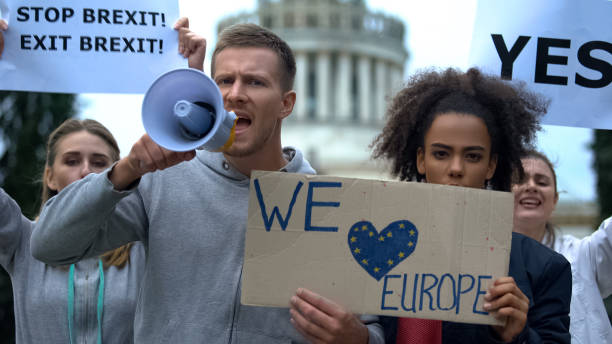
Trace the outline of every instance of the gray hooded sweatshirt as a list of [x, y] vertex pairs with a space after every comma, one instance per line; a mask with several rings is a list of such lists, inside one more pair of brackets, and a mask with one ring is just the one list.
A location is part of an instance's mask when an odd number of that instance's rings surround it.
[[[67, 187], [58, 195], [47, 202], [32, 238], [32, 252], [35, 257], [49, 263], [64, 264], [97, 254], [131, 241], [140, 240], [146, 245], [147, 265], [135, 317], [135, 343], [300, 343], [306, 340], [291, 326], [288, 308], [253, 307], [240, 305], [240, 292], [250, 180], [231, 166], [221, 153], [198, 151], [195, 158], [162, 171], [151, 172], [142, 177], [137, 187], [127, 191], [115, 191], [108, 178], [108, 171], [98, 175], [91, 175]], [[289, 162], [281, 171], [299, 173], [315, 173], [299, 151], [286, 147], [283, 152]], [[364, 317], [369, 329], [370, 343], [383, 343], [382, 328], [375, 321], [377, 317]]]
[[[19, 206], [0, 188], [0, 265], [9, 273], [13, 288], [15, 318], [16, 322], [16, 343], [28, 343], [70, 344], [68, 320], [68, 291], [69, 269], [47, 265], [33, 258], [30, 252], [30, 238], [34, 223], [23, 216]], [[133, 343], [133, 322], [140, 282], [144, 272], [145, 262], [144, 246], [138, 242], [130, 250], [130, 262], [120, 269], [112, 267], [103, 270], [104, 283], [103, 300], [99, 299], [100, 278], [98, 262], [98, 258], [85, 259], [75, 265], [73, 280], [74, 285], [73, 311], [73, 344], [97, 343], [98, 331], [101, 333], [102, 343]], [[98, 326], [97, 312], [100, 306], [102, 311], [101, 326]]]

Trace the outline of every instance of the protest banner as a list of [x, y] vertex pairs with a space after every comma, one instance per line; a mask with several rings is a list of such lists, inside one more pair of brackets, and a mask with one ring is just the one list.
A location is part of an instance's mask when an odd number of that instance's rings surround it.
[[511, 193], [411, 182], [395, 182], [257, 171], [252, 173], [243, 272], [241, 303], [249, 305], [287, 307], [291, 297], [299, 287], [307, 288], [340, 303], [355, 313], [436, 319], [470, 323], [499, 324], [497, 320], [481, 309], [487, 288], [498, 277], [506, 276], [508, 272], [513, 215], [513, 197]]
[[492, 0], [480, 0], [478, 4], [469, 61], [469, 65], [481, 67], [485, 71], [510, 79], [524, 81], [529, 89], [542, 93], [551, 99], [551, 105], [542, 123], [549, 124], [593, 128], [612, 129], [612, 41], [612, 33], [610, 22], [612, 15], [612, 0], [544, 0], [538, 1], [518, 0], [514, 1]]
[[173, 26], [178, 17], [178, 1], [152, 0], [141, 1], [97, 0], [80, 1], [76, 0], [0, 0], [0, 16], [8, 22], [9, 28], [5, 33], [5, 50], [0, 61], [0, 89], [29, 91], [76, 93], [144, 93], [156, 77], [169, 70], [186, 66], [187, 62], [178, 53], [178, 36]]

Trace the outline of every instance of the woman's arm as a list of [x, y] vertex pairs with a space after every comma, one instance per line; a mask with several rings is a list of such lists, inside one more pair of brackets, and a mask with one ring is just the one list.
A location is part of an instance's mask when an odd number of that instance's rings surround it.
[[[580, 244], [581, 250], [588, 250], [588, 254], [590, 265], [595, 277], [602, 299], [612, 294], [612, 217], [611, 217], [602, 222], [598, 230], [588, 237], [582, 240]], [[576, 266], [577, 269], [587, 268], [588, 267]]]
[[31, 231], [32, 222], [22, 215], [21, 210], [17, 203], [0, 187], [0, 265], [4, 267], [7, 271], [12, 272], [12, 264], [14, 263], [16, 253], [25, 240], [29, 240], [29, 236]]
[[107, 171], [100, 174], [91, 174], [84, 178], [69, 185], [46, 203], [33, 231], [31, 239], [31, 252], [34, 257], [48, 264], [66, 264], [73, 263], [87, 257], [96, 256], [132, 241], [144, 240], [148, 222], [140, 194], [136, 189], [121, 192], [114, 190], [113, 185], [108, 179]]

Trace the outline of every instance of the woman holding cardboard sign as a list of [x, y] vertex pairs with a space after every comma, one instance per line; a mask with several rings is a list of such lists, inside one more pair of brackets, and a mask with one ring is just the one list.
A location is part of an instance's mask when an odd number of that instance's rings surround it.
[[[463, 73], [453, 69], [448, 69], [442, 72], [426, 71], [412, 77], [405, 88], [395, 96], [388, 110], [386, 127], [375, 141], [374, 157], [390, 159], [393, 174], [406, 181], [414, 180], [432, 183], [477, 188], [487, 188], [500, 191], [510, 191], [512, 173], [523, 174], [520, 156], [532, 141], [538, 125], [538, 117], [547, 108], [537, 96], [493, 77], [483, 75], [476, 68]], [[505, 322], [505, 326], [492, 326], [402, 318], [389, 320], [386, 329], [389, 342], [406, 343], [437, 343], [542, 342], [569, 343], [569, 300], [571, 293], [571, 274], [569, 264], [564, 258], [529, 238], [513, 232], [510, 260], [509, 276], [496, 279], [485, 296], [484, 311]]]
[[557, 180], [553, 165], [544, 154], [534, 151], [529, 151], [523, 156], [522, 162], [526, 177], [522, 180], [517, 180], [513, 187], [515, 197], [514, 230], [538, 241], [566, 257], [572, 265], [573, 289], [570, 312], [571, 322], [570, 331], [573, 343], [602, 343], [612, 341], [612, 328], [602, 298], [612, 294], [612, 276], [610, 267], [612, 262], [612, 217], [605, 220], [596, 232], [580, 240], [572, 235], [563, 235], [556, 231], [550, 220], [553, 211], [558, 201]]

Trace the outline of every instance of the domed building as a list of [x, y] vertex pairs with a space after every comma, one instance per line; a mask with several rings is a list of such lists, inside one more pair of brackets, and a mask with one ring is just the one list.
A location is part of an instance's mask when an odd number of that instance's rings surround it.
[[283, 124], [283, 144], [296, 146], [302, 150], [320, 174], [330, 174], [341, 176], [376, 178], [388, 178], [385, 167], [370, 159], [371, 149], [369, 145], [382, 129], [386, 103], [403, 81], [404, 67], [408, 54], [404, 46], [405, 27], [402, 21], [386, 14], [368, 11], [363, 0], [259, 0], [255, 13], [244, 13], [222, 19], [218, 25], [218, 32], [233, 24], [247, 22], [256, 23], [272, 30], [288, 42], [295, 54], [297, 68], [294, 88], [297, 94], [297, 98], [293, 113]]

